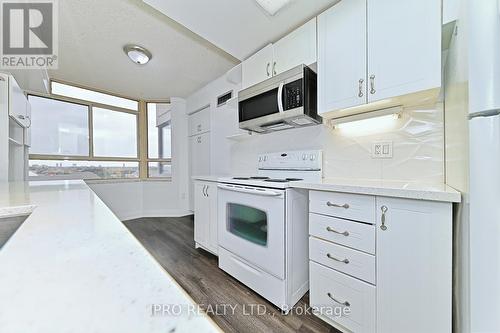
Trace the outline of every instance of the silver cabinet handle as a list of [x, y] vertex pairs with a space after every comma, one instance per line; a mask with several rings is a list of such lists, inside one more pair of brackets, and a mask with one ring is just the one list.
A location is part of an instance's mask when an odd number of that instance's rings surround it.
[[385, 231], [387, 230], [387, 226], [385, 225], [386, 219], [386, 214], [388, 210], [388, 207], [384, 205], [384, 206], [381, 207], [381, 213], [382, 211], [381, 218], [381, 227], [380, 225], [381, 230]]
[[349, 236], [349, 232], [348, 231], [340, 232], [328, 226], [326, 229], [327, 231], [342, 235], [347, 236], [345, 237]]
[[203, 196], [205, 197], [206, 196], [205, 191], [206, 185], [204, 185], [202, 191]]
[[370, 85], [371, 89], [370, 92], [371, 94], [375, 94], [376, 93], [375, 86], [375, 76], [373, 73], [370, 77]]
[[210, 186], [206, 185], [205, 194], [206, 192], [206, 197], [209, 197], [209, 192], [208, 191], [209, 187]]
[[347, 301], [342, 302], [334, 298], [330, 292], [329, 293], [328, 291], [327, 296], [335, 302], [342, 305], [346, 306], [350, 306], [350, 303]]
[[336, 204], [329, 201], [326, 204], [328, 205], [326, 206], [333, 207], [348, 209], [350, 207], [349, 204], [346, 203], [341, 205], [340, 204]]
[[341, 262], [345, 264], [349, 264], [350, 261], [347, 258], [342, 260], [332, 256], [330, 253], [327, 253], [327, 256], [328, 258], [338, 262]]
[[270, 67], [270, 63], [268, 62], [266, 67], [266, 71], [268, 78], [270, 75], [269, 69]]
[[276, 60], [275, 62], [274, 60], [272, 69], [273, 75], [277, 75], [276, 68]]
[[358, 84], [359, 84], [358, 87], [359, 91], [358, 93], [358, 97], [360, 97], [360, 98], [364, 96], [363, 89], [363, 87], [364, 79], [359, 79]]

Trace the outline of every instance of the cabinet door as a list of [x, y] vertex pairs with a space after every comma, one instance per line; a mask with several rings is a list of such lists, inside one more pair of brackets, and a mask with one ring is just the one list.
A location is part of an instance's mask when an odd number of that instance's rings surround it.
[[199, 111], [190, 115], [188, 119], [189, 127], [189, 135], [195, 135], [210, 131], [210, 107], [207, 107]]
[[440, 87], [441, 83], [441, 1], [435, 0], [398, 0], [368, 0], [368, 69], [369, 91], [368, 101], [371, 102], [425, 90]]
[[242, 63], [242, 89], [246, 88], [263, 81], [272, 76], [273, 47], [274, 45], [270, 44], [265, 47], [244, 61]]
[[191, 137], [191, 172], [192, 170], [191, 176], [210, 175], [210, 132], [206, 133], [202, 134]]
[[447, 203], [388, 198], [377, 198], [377, 208], [378, 214], [376, 250], [377, 258], [377, 333], [422, 332], [451, 332], [452, 284], [452, 205]]
[[331, 8], [318, 16], [318, 98], [319, 106], [318, 113], [323, 113], [338, 109], [365, 104], [367, 100], [366, 81], [366, 0], [350, 0], [348, 1], [341, 1]]
[[21, 126], [26, 127], [29, 125], [29, 121], [26, 116], [27, 116], [27, 108], [28, 102], [23, 90], [19, 86], [13, 77], [10, 76], [9, 79], [9, 115], [15, 119]]
[[316, 17], [302, 26], [298, 28], [274, 44], [274, 59], [272, 69], [274, 76], [301, 64], [309, 65], [316, 62], [317, 58], [316, 51]]
[[208, 247], [209, 243], [209, 229], [210, 201], [206, 194], [206, 190], [207, 186], [206, 183], [200, 182], [195, 182], [194, 189], [194, 238], [196, 242], [205, 247]]
[[24, 131], [24, 144], [27, 146], [31, 146], [31, 105], [28, 100], [27, 102], [26, 100], [26, 117], [28, 122], [28, 126]]
[[209, 247], [214, 253], [218, 253], [218, 239], [217, 234], [218, 230], [217, 223], [218, 225], [217, 214], [217, 183], [207, 183], [206, 193], [208, 198], [210, 210], [209, 215], [209, 224], [208, 229], [209, 239], [208, 244], [209, 242]]

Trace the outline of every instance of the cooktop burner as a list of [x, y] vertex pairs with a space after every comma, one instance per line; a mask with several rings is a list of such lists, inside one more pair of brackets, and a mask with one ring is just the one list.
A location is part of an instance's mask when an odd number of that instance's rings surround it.
[[284, 183], [288, 182], [288, 180], [286, 179], [267, 179], [263, 181], [268, 182]]
[[270, 177], [258, 176], [253, 176], [255, 177], [250, 177], [250, 179], [257, 180], [268, 180], [269, 178]]
[[250, 178], [248, 177], [234, 177], [231, 179], [238, 180], [250, 180]]
[[286, 178], [287, 181], [301, 181], [304, 179], [298, 178]]

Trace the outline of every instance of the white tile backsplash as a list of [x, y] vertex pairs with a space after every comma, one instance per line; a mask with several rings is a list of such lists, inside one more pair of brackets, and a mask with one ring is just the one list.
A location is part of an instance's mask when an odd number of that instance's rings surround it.
[[[233, 174], [242, 174], [255, 173], [257, 165], [256, 160], [259, 153], [291, 150], [312, 149], [323, 149], [324, 158], [324, 178], [375, 179], [417, 181], [444, 183], [444, 141], [443, 108], [442, 102], [431, 106], [422, 106], [404, 110], [400, 119], [395, 120], [391, 126], [379, 132], [373, 131], [368, 134], [346, 134], [337, 129], [333, 130], [323, 125], [290, 130], [262, 135], [255, 135], [242, 142], [234, 142], [231, 147], [231, 168]], [[373, 142], [391, 141], [393, 145], [393, 159], [374, 159], [371, 152]]]

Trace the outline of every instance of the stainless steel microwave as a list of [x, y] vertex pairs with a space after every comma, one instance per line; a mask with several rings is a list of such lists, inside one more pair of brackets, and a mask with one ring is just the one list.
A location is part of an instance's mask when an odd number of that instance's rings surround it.
[[300, 65], [239, 92], [238, 95], [239, 127], [246, 130], [263, 133], [299, 127], [314, 125], [321, 123], [321, 117], [317, 115], [317, 74], [310, 68], [305, 65]]

